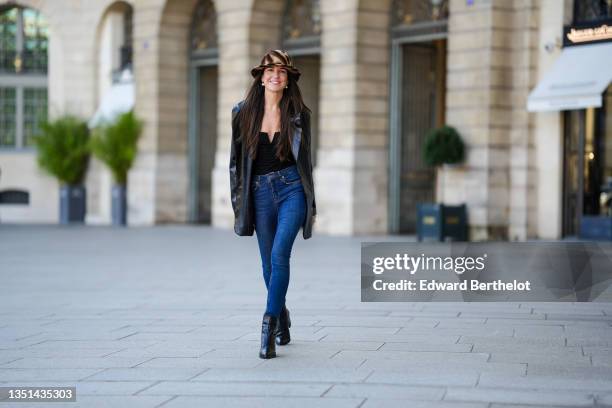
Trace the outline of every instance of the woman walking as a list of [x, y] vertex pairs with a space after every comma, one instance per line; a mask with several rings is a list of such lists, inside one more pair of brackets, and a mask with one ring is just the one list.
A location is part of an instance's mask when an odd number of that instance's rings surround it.
[[251, 70], [254, 80], [244, 100], [236, 104], [232, 111], [232, 140], [230, 158], [230, 177], [231, 199], [235, 217], [234, 230], [239, 236], [251, 236], [256, 232], [267, 295], [266, 307], [262, 323], [260, 357], [265, 359], [276, 357], [276, 344], [283, 345], [289, 343], [291, 321], [285, 301], [290, 275], [290, 258], [293, 244], [301, 226], [304, 240], [310, 238], [316, 213], [311, 158], [310, 110], [304, 103], [297, 82], [301, 74], [294, 65], [288, 53], [282, 50], [270, 50], [263, 57], [260, 64]]

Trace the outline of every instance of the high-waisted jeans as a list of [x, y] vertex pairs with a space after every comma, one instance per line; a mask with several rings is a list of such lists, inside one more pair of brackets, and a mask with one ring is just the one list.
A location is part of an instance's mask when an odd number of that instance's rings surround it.
[[251, 186], [253, 194], [255, 217], [255, 229], [262, 261], [263, 275], [267, 290], [267, 298], [266, 313], [273, 315], [278, 317], [284, 305], [290, 277], [290, 257], [294, 241], [305, 220], [306, 212], [306, 202], [305, 195], [299, 174], [296, 165], [262, 175], [253, 175]]

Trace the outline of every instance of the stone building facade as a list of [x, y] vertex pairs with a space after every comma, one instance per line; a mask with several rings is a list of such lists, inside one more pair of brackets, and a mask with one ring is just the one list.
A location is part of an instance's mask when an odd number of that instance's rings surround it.
[[[129, 7], [132, 21], [132, 54], [136, 113], [146, 122], [137, 159], [129, 175], [129, 224], [134, 225], [197, 222], [199, 188], [206, 188], [211, 225], [230, 229], [233, 224], [228, 175], [231, 106], [243, 98], [252, 79], [248, 73], [267, 49], [295, 45], [298, 67], [309, 65], [299, 84], [314, 106], [316, 138], [314, 177], [318, 214], [313, 233], [348, 235], [402, 233], [398, 216], [407, 211], [391, 191], [394, 185], [402, 187], [402, 167], [393, 175], [395, 139], [411, 147], [410, 137], [422, 138], [422, 134], [401, 133], [393, 140], [399, 122], [412, 126], [392, 98], [420, 101], [423, 95], [437, 92], [433, 101], [437, 124], [448, 123], [458, 130], [468, 147], [465, 164], [443, 167], [433, 174], [430, 200], [448, 204], [467, 203], [471, 240], [560, 238], [562, 133], [558, 113], [528, 113], [527, 97], [560, 50], [546, 51], [544, 45], [557, 42], [572, 10], [572, 0], [458, 0], [442, 1], [342, 0], [309, 2], [307, 20], [316, 12], [319, 26], [305, 49], [284, 40], [291, 11], [307, 1], [265, 0], [211, 1], [207, 7], [202, 0], [136, 0], [126, 1], [21, 0], [11, 3], [41, 11], [49, 25], [48, 114], [70, 111], [89, 118], [96, 110], [104, 91], [103, 52], [104, 36], [113, 15], [122, 16]], [[0, 152], [1, 186], [19, 186], [32, 192], [29, 208], [0, 208], [2, 221], [55, 222], [57, 211], [57, 183], [36, 169], [34, 150], [4, 149]], [[108, 223], [109, 175], [99, 163], [93, 162], [88, 177], [88, 223]], [[394, 70], [405, 69], [406, 77], [420, 75], [410, 61], [431, 61], [438, 60], [426, 75], [435, 76], [433, 87], [422, 94], [410, 94], [414, 82], [397, 82]], [[214, 48], [193, 52], [194, 18], [206, 10], [205, 22], [213, 28]], [[399, 17], [407, 26], [412, 23], [410, 4], [423, 3], [425, 12], [445, 13], [442, 25], [439, 14], [423, 22], [424, 35], [411, 28], [396, 28], [399, 8], [405, 7]], [[419, 60], [405, 53], [405, 43], [417, 52], [420, 39], [438, 44]], [[204, 184], [193, 180], [202, 167], [202, 157], [208, 157]], [[398, 68], [397, 56], [404, 56], [404, 68]], [[121, 40], [108, 33], [110, 43]], [[198, 117], [206, 105], [205, 120]], [[199, 137], [199, 132], [208, 133], [208, 139]], [[434, 10], [440, 2], [446, 10]]]

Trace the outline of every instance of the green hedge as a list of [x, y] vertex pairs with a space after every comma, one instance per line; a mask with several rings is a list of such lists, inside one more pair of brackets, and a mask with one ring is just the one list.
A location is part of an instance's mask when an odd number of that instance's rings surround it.
[[446, 125], [439, 128], [430, 130], [427, 134], [423, 148], [423, 158], [426, 163], [431, 166], [438, 166], [442, 164], [453, 164], [462, 162], [464, 158], [464, 144], [458, 132], [452, 127]]
[[137, 118], [132, 110], [120, 115], [112, 123], [104, 123], [97, 127], [93, 131], [93, 136], [90, 143], [93, 154], [108, 166], [112, 173], [116, 183], [122, 185], [126, 185], [128, 172], [137, 153], [137, 145], [143, 126], [142, 121]]
[[37, 149], [39, 166], [65, 184], [72, 185], [78, 185], [83, 183], [89, 165], [90, 153], [88, 145], [90, 133], [86, 122], [73, 115], [65, 115], [52, 121], [45, 120], [40, 123], [40, 131], [33, 139]]

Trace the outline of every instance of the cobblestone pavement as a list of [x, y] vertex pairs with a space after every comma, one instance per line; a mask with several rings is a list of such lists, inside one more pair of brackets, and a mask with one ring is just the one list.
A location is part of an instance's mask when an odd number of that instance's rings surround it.
[[72, 227], [0, 225], [0, 385], [77, 386], [77, 403], [18, 403], [15, 407], [165, 407], [365, 407], [493, 407], [612, 406], [612, 303], [360, 303], [360, 241], [405, 240], [405, 237], [331, 237], [316, 233], [311, 240], [303, 240], [300, 233], [294, 247], [287, 304], [292, 316], [291, 344], [277, 347], [278, 358], [267, 360], [258, 359], [260, 329], [266, 294], [255, 237], [238, 237], [231, 231], [216, 228], [172, 225], [149, 228]]

